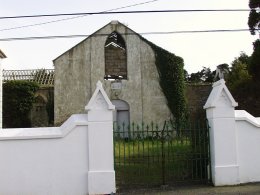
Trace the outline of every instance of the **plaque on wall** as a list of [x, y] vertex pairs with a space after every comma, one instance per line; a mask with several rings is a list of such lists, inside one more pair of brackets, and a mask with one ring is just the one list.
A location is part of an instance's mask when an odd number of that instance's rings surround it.
[[122, 88], [122, 83], [120, 82], [115, 82], [111, 83], [111, 89], [117, 90], [121, 90]]

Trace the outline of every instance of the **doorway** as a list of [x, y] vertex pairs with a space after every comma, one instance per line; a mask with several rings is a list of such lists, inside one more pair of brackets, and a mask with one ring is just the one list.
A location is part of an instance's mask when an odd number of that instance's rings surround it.
[[113, 115], [113, 120], [114, 122], [121, 131], [124, 132], [124, 135], [120, 135], [123, 137], [128, 137], [127, 133], [125, 133], [127, 128], [128, 128], [130, 124], [130, 120], [129, 105], [126, 101], [120, 100], [112, 100], [112, 104], [115, 105], [115, 111]]

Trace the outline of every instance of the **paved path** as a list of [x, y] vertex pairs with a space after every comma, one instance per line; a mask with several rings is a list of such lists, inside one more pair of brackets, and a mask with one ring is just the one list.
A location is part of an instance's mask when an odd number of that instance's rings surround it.
[[170, 195], [174, 194], [179, 195], [185, 194], [183, 195], [219, 195], [217, 194], [223, 195], [221, 194], [235, 195], [239, 194], [240, 195], [260, 195], [260, 183], [250, 183], [252, 184], [247, 184], [236, 186], [217, 187], [209, 186], [201, 186], [183, 187], [179, 187], [168, 189], [162, 190], [164, 189], [150, 190], [139, 190], [128, 192], [123, 193], [119, 193], [117, 194], [124, 195], [131, 195], [129, 194], [138, 195]]

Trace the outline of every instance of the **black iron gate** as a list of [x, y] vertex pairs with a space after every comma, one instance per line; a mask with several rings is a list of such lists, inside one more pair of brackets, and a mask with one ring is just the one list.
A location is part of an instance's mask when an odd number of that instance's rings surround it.
[[161, 127], [153, 123], [148, 125], [144, 124], [139, 125], [134, 123], [126, 127], [126, 125], [119, 126], [114, 123], [114, 156], [117, 188], [121, 189], [141, 187], [156, 187], [164, 185], [190, 184], [193, 183], [209, 183], [211, 178], [209, 169], [210, 165], [208, 127], [206, 121], [197, 121], [195, 122], [187, 122], [177, 127], [176, 123], [167, 122]]

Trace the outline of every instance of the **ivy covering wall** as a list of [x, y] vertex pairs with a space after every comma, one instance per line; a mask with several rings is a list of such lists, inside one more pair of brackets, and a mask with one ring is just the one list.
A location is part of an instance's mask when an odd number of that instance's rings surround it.
[[176, 121], [177, 126], [185, 119], [186, 115], [186, 104], [184, 92], [185, 88], [184, 89], [185, 84], [184, 79], [184, 62], [182, 58], [173, 54], [150, 42], [145, 40], [152, 48], [155, 53], [155, 62], [159, 76], [159, 81], [162, 91], [164, 94], [167, 101], [167, 104]]
[[26, 81], [10, 81], [3, 83], [3, 127], [6, 128], [16, 128], [29, 127], [31, 126], [30, 121], [29, 115], [31, 108], [32, 110], [32, 105], [35, 99], [35, 92], [39, 89], [39, 85], [37, 83]]

